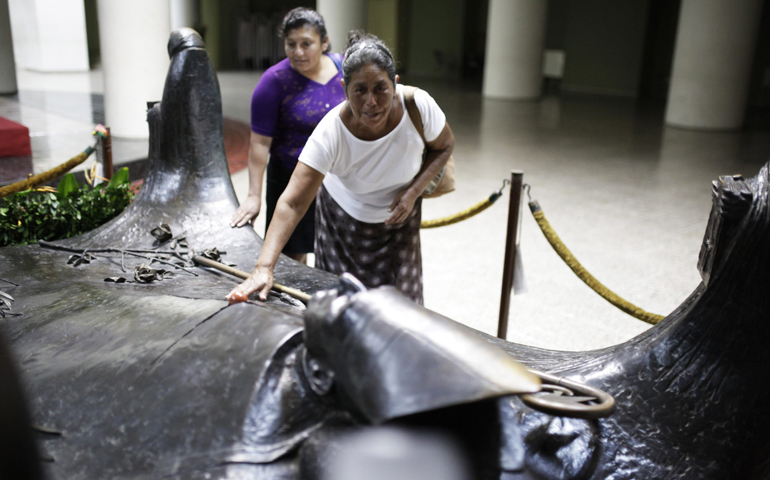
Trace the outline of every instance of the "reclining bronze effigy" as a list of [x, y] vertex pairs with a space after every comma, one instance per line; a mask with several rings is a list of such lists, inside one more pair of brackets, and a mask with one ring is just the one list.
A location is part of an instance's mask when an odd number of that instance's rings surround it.
[[[770, 367], [770, 297], [770, 217], [768, 165], [754, 178], [724, 177], [714, 185], [714, 204], [699, 263], [704, 282], [665, 321], [626, 343], [598, 351], [560, 352], [519, 345], [489, 337], [406, 301], [391, 288], [366, 291], [353, 279], [335, 277], [282, 258], [275, 275], [281, 283], [315, 294], [307, 309], [284, 295], [271, 295], [267, 302], [229, 305], [223, 299], [234, 283], [222, 273], [194, 268], [179, 269], [174, 278], [150, 282], [105, 283], [123, 272], [126, 260], [108, 249], [146, 251], [159, 243], [148, 233], [161, 223], [185, 238], [191, 252], [217, 247], [234, 264], [250, 268], [263, 242], [251, 229], [232, 230], [225, 224], [237, 205], [224, 158], [220, 92], [201, 38], [190, 29], [173, 33], [169, 45], [171, 63], [162, 101], [148, 109], [151, 137], [149, 174], [138, 198], [122, 215], [97, 230], [52, 245], [11, 247], [0, 250], [0, 277], [15, 282], [0, 287], [14, 298], [13, 315], [0, 319], [0, 327], [17, 359], [46, 468], [50, 478], [225, 478], [270, 479], [318, 478], [333, 447], [349, 432], [380, 424], [443, 429], [464, 444], [477, 478], [513, 479], [770, 478], [770, 455], [767, 372]], [[598, 419], [544, 413], [536, 398], [516, 395], [539, 390], [539, 380], [519, 366], [515, 359], [555, 380], [565, 378], [609, 393], [616, 401], [615, 412]], [[93, 254], [89, 261], [73, 268], [62, 250]]]

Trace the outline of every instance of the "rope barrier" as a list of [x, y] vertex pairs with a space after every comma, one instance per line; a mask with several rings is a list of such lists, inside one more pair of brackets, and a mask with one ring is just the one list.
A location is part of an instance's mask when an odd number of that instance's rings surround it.
[[506, 185], [510, 183], [509, 179], [505, 179], [502, 187], [498, 191], [494, 192], [486, 199], [470, 207], [455, 214], [446, 217], [430, 220], [424, 220], [420, 223], [422, 229], [436, 228], [449, 225], [454, 224], [472, 217], [480, 213], [490, 207], [496, 200], [502, 196], [502, 192]]
[[597, 293], [616, 307], [642, 321], [654, 325], [666, 317], [645, 311], [622, 298], [610, 290], [589, 273], [572, 254], [558, 236], [546, 218], [538, 202], [530, 200], [529, 205], [530, 209], [537, 223], [540, 227], [548, 241], [557, 253], [579, 278]]
[[0, 188], [0, 199], [12, 194], [33, 188], [39, 185], [59, 177], [78, 165], [84, 162], [95, 150], [93, 146], [88, 146], [85, 150], [69, 160], [60, 165], [49, 170], [21, 181], [5, 186]]

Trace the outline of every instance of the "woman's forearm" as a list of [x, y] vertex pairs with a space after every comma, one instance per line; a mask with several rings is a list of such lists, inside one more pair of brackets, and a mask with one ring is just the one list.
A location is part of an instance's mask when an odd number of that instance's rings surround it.
[[262, 267], [274, 268], [279, 256], [294, 230], [314, 200], [325, 176], [300, 161], [296, 166], [288, 185], [278, 201], [270, 224], [267, 230], [263, 247], [257, 262], [257, 268]]
[[304, 209], [300, 206], [289, 204], [282, 195], [279, 199], [270, 224], [268, 227], [263, 246], [257, 261], [257, 267], [263, 267], [274, 268], [281, 252], [291, 236], [294, 230], [306, 212], [309, 204]]
[[251, 142], [249, 150], [248, 159], [249, 186], [248, 195], [261, 198], [262, 188], [265, 170], [268, 162], [270, 143], [265, 144], [257, 142]]
[[447, 163], [451, 154], [452, 150], [445, 150], [439, 151], [433, 150], [429, 150], [419, 172], [408, 188], [412, 190], [419, 196], [436, 176], [440, 173]]
[[388, 210], [391, 214], [389, 218], [385, 220], [385, 224], [397, 224], [405, 221], [411, 213], [415, 203], [430, 183], [447, 163], [452, 153], [454, 145], [454, 138], [448, 123], [440, 134], [434, 141], [427, 143], [428, 151], [420, 170], [410, 184], [397, 193]]
[[258, 292], [261, 300], [266, 300], [270, 289], [273, 284], [273, 271], [282, 250], [292, 233], [312, 202], [325, 176], [300, 162], [298, 163], [286, 189], [279, 199], [261, 251], [254, 270], [252, 274], [228, 294], [227, 299], [240, 298], [245, 298], [253, 292]]
[[454, 145], [454, 138], [450, 127], [447, 123], [444, 129], [437, 139], [428, 143], [428, 148], [427, 153], [420, 170], [408, 188], [410, 192], [416, 197], [420, 195], [430, 183], [441, 171], [446, 165], [453, 151]]
[[249, 188], [247, 197], [238, 208], [232, 218], [230, 224], [231, 227], [241, 227], [253, 221], [258, 215], [261, 209], [261, 202], [262, 186], [266, 165], [267, 165], [272, 138], [251, 132], [248, 159]]

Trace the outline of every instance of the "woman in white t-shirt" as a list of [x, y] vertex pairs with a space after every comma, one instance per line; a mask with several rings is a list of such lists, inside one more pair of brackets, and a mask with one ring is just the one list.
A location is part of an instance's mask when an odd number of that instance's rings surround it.
[[[265, 300], [273, 283], [273, 271], [282, 247], [316, 196], [316, 267], [338, 274], [349, 271], [367, 286], [393, 285], [415, 301], [422, 304], [422, 272], [419, 235], [422, 192], [445, 165], [453, 150], [454, 138], [444, 114], [430, 95], [420, 89], [415, 92], [414, 99], [422, 120], [425, 143], [409, 117], [395, 70], [395, 62], [388, 48], [374, 35], [351, 31], [343, 63], [343, 85], [347, 100], [328, 113], [317, 126], [304, 148], [288, 186], [279, 200], [254, 272], [229, 294], [228, 298], [259, 292], [260, 299]], [[423, 162], [423, 150], [427, 145], [427, 154]]]

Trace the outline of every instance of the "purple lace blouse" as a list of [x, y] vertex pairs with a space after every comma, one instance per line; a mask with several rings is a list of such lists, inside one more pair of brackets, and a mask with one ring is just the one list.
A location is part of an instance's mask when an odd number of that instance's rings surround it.
[[253, 93], [251, 104], [251, 128], [253, 132], [272, 138], [270, 153], [272, 159], [277, 159], [287, 167], [293, 168], [308, 138], [320, 120], [333, 108], [343, 101], [345, 97], [340, 81], [342, 77], [339, 71], [333, 78], [323, 85], [307, 78], [293, 69], [288, 59], [284, 59], [264, 72]]

